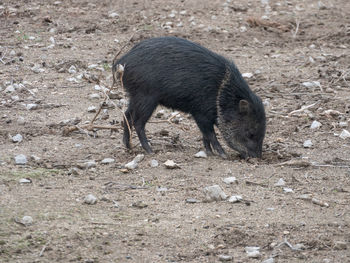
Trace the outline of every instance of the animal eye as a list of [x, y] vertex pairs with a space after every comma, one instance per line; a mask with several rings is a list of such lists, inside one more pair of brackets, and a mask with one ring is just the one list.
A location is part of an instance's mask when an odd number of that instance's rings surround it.
[[246, 136], [250, 139], [253, 139], [255, 135], [253, 132], [248, 132], [248, 136]]

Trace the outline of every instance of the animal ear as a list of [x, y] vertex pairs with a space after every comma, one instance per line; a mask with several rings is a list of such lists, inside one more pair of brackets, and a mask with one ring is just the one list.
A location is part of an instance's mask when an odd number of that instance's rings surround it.
[[239, 103], [239, 112], [242, 114], [248, 114], [250, 110], [250, 106], [248, 101], [246, 100], [240, 100]]

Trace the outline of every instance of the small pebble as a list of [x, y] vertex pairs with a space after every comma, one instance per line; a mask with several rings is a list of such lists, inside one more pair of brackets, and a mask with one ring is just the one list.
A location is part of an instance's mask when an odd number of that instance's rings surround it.
[[227, 199], [228, 196], [225, 194], [219, 185], [212, 185], [214, 186], [209, 186], [204, 188], [203, 190], [205, 195], [205, 201], [208, 202], [219, 201]]
[[257, 251], [261, 250], [260, 249], [260, 247], [251, 246], [247, 246], [246, 245], [245, 250], [247, 253]]
[[305, 141], [304, 140], [303, 147], [306, 148], [311, 148], [313, 144], [311, 140], [309, 139]]
[[244, 73], [241, 75], [245, 78], [249, 78], [248, 79], [252, 77], [253, 77], [253, 73]]
[[81, 163], [78, 163], [77, 166], [78, 167], [81, 169], [89, 169], [95, 167], [96, 167], [97, 164], [96, 163], [94, 160], [87, 160], [89, 161], [85, 161]]
[[321, 87], [321, 86], [320, 82], [316, 81], [312, 81], [310, 82], [303, 82], [302, 85], [308, 88], [310, 88]]
[[220, 261], [224, 262], [231, 261], [233, 260], [233, 257], [229, 255], [218, 255], [219, 262]]
[[18, 165], [25, 165], [27, 162], [27, 158], [24, 154], [20, 154], [16, 156], [15, 157], [15, 163]]
[[167, 160], [164, 164], [167, 169], [172, 169], [179, 168], [178, 164], [177, 164], [172, 160]]
[[311, 200], [312, 199], [312, 195], [310, 194], [304, 194], [300, 195], [298, 198], [297, 196], [298, 199], [307, 200]]
[[350, 132], [344, 129], [343, 129], [340, 135], [338, 136], [342, 139], [346, 139], [350, 137]]
[[226, 177], [228, 178], [224, 178], [223, 181], [225, 184], [231, 184], [236, 183], [237, 185], [238, 182], [236, 178], [237, 177]]
[[32, 183], [32, 180], [25, 178], [21, 178], [19, 181], [20, 184], [25, 184]]
[[150, 162], [150, 166], [154, 168], [154, 167], [158, 167], [159, 165], [158, 161], [154, 159], [153, 158]]
[[127, 170], [132, 170], [138, 167], [138, 163], [133, 160], [132, 161], [126, 164], [125, 163], [125, 168], [129, 169]]
[[143, 160], [144, 156], [143, 154], [138, 154], [133, 160], [125, 165], [125, 169], [126, 168], [130, 170], [134, 170], [133, 169], [137, 168], [139, 162], [141, 162]]
[[102, 164], [110, 164], [115, 162], [115, 159], [111, 158], [106, 158], [102, 160], [101, 163]]
[[286, 183], [283, 178], [280, 178], [277, 183], [274, 184], [274, 186], [284, 186]]
[[45, 72], [45, 69], [44, 69], [37, 65], [34, 66], [30, 69], [35, 73], [41, 73]]
[[89, 106], [87, 111], [91, 113], [95, 113], [97, 109], [96, 108], [95, 106]]
[[235, 195], [231, 196], [228, 200], [228, 202], [232, 203], [236, 203], [241, 201], [243, 198], [241, 195]]
[[34, 110], [38, 109], [38, 104], [26, 104], [26, 109], [29, 110]]
[[247, 246], [249, 247], [245, 247], [245, 251], [246, 251], [248, 257], [251, 258], [259, 258], [261, 255], [259, 249], [260, 251], [260, 247], [251, 247]]
[[114, 12], [113, 12], [109, 14], [108, 17], [113, 18], [117, 17], [120, 15], [118, 13]]
[[284, 189], [283, 187], [283, 191], [286, 193], [293, 193], [294, 192], [293, 189], [285, 187]]
[[261, 255], [259, 251], [254, 251], [252, 252], [247, 252], [247, 256], [250, 258], [260, 258]]
[[274, 258], [270, 257], [272, 258], [269, 258], [261, 262], [262, 263], [274, 263]]
[[185, 200], [187, 204], [188, 203], [197, 203], [201, 202], [197, 199], [193, 198], [189, 198]]
[[97, 198], [93, 195], [92, 194], [88, 194], [84, 199], [84, 203], [91, 205], [96, 203], [97, 202]]
[[[53, 44], [54, 45], [55, 44], [55, 40], [54, 37], [52, 36], [49, 39], [50, 42], [51, 42], [51, 44]], [[51, 30], [50, 30], [51, 31]], [[51, 33], [52, 33], [52, 32]]]
[[20, 222], [24, 225], [27, 226], [32, 224], [33, 222], [33, 218], [30, 216], [23, 216], [23, 217]]
[[294, 244], [294, 249], [299, 250], [305, 250], [306, 248], [304, 244], [300, 243], [299, 243], [295, 245]]
[[73, 74], [77, 73], [77, 68], [73, 65], [71, 65], [69, 69], [68, 68], [68, 72], [71, 74]]
[[348, 127], [348, 122], [344, 121], [345, 122], [339, 122], [339, 127], [343, 128]]
[[245, 26], [241, 26], [239, 30], [241, 30], [239, 31], [243, 33], [247, 31], [247, 27]]
[[156, 191], [159, 192], [163, 193], [168, 191], [169, 190], [165, 187], [157, 187]]
[[202, 151], [200, 151], [194, 155], [196, 156], [194, 157], [199, 158], [207, 158], [207, 156], [206, 152]]
[[4, 91], [6, 93], [12, 93], [16, 90], [15, 89], [13, 85], [9, 85], [9, 87], [8, 85]]
[[18, 143], [22, 141], [23, 139], [22, 135], [20, 134], [16, 134], [16, 135], [12, 137], [12, 140], [14, 143]]
[[11, 99], [14, 101], [18, 101], [19, 100], [19, 96], [17, 95], [13, 95], [15, 96], [11, 96]]
[[42, 159], [41, 158], [35, 155], [32, 155], [30, 156], [31, 160], [32, 160], [36, 162], [38, 162]]
[[310, 128], [313, 129], [317, 129], [321, 127], [323, 125], [321, 123], [315, 120], [314, 120], [311, 125]]

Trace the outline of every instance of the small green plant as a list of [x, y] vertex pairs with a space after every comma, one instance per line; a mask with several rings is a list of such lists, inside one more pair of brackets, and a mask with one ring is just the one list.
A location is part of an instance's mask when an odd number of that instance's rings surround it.
[[105, 63], [104, 62], [103, 67], [105, 71], [109, 71], [111, 69], [111, 65], [107, 63]]

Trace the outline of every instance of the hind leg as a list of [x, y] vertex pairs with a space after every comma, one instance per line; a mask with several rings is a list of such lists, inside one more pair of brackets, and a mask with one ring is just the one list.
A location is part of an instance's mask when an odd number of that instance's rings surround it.
[[130, 106], [130, 104], [128, 108], [126, 111], [125, 111], [123, 119], [124, 120], [123, 125], [124, 130], [123, 137], [123, 142], [125, 146], [129, 149], [131, 148], [130, 142], [130, 138], [132, 130], [133, 124], [133, 116], [132, 112], [133, 112]]

